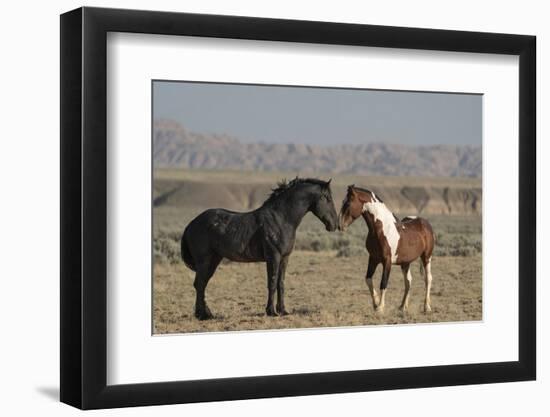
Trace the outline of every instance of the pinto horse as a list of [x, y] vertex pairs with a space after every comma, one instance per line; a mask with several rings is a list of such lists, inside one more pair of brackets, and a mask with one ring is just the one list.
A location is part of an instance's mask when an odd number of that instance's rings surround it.
[[[366, 282], [371, 294], [374, 307], [377, 312], [383, 312], [385, 305], [385, 295], [392, 265], [400, 265], [403, 274], [405, 287], [404, 294], [400, 309], [405, 312], [408, 308], [409, 294], [412, 278], [409, 265], [420, 256], [424, 269], [425, 289], [424, 312], [431, 312], [430, 293], [432, 280], [431, 267], [431, 260], [435, 239], [431, 225], [426, 219], [412, 216], [406, 217], [399, 221], [378, 196], [372, 191], [350, 185], [348, 189], [339, 214], [339, 230], [343, 231], [359, 217], [363, 216], [368, 228], [366, 247], [369, 254]], [[380, 298], [374, 288], [372, 279], [378, 264], [382, 264], [383, 269], [380, 287]]]
[[[286, 267], [295, 243], [296, 231], [306, 213], [311, 212], [322, 221], [327, 231], [334, 231], [337, 227], [337, 215], [332, 198], [330, 183], [316, 179], [304, 179], [296, 178], [290, 182], [282, 181], [260, 208], [250, 212], [239, 213], [221, 209], [210, 209], [203, 212], [190, 222], [186, 228], [181, 239], [181, 253], [184, 263], [196, 273], [194, 283], [196, 292], [195, 315], [199, 320], [212, 319], [212, 314], [205, 300], [205, 288], [223, 258], [238, 262], [266, 262], [268, 295], [266, 310], [267, 316], [287, 315], [284, 302], [284, 283]], [[274, 307], [275, 290], [277, 293], [277, 308]]]

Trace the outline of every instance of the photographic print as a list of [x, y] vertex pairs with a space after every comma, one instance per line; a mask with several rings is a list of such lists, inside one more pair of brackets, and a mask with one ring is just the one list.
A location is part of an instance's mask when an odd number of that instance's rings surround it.
[[195, 82], [175, 80], [153, 80], [152, 89], [153, 334], [311, 328], [422, 323], [482, 321], [482, 94]]
[[[61, 107], [60, 163], [60, 400], [82, 409], [190, 403], [536, 380], [536, 37], [523, 35], [232, 16], [84, 7], [62, 14], [60, 31]], [[292, 348], [282, 361], [266, 361], [266, 356], [280, 356], [281, 346]], [[373, 340], [384, 355], [364, 355]]]

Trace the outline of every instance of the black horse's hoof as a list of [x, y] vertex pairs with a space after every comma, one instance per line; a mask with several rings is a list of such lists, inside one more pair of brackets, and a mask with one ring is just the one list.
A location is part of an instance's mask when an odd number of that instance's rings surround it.
[[288, 316], [290, 314], [287, 310], [283, 308], [284, 309], [278, 309], [278, 315], [281, 316]]
[[199, 312], [201, 313], [195, 313], [196, 318], [201, 321], [208, 320], [212, 319], [214, 315], [203, 312]]
[[199, 320], [203, 321], [204, 320], [209, 320], [213, 318], [213, 315], [207, 306], [205, 309], [197, 310], [195, 312], [195, 317]]
[[271, 317], [272, 317], [279, 316], [273, 307], [269, 307], [267, 308], [266, 309], [266, 314]]

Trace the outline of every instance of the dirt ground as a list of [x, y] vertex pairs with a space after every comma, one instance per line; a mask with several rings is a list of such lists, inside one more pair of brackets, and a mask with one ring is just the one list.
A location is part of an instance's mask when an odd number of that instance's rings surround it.
[[[265, 264], [222, 263], [207, 287], [207, 301], [215, 319], [207, 321], [198, 321], [193, 314], [195, 295], [193, 285], [194, 273], [185, 267], [183, 263], [157, 263], [154, 268], [154, 289], [153, 312], [154, 334], [221, 331], [351, 326], [360, 325], [438, 322], [477, 321], [482, 319], [482, 302], [481, 255], [471, 256], [446, 256], [434, 257], [432, 261], [432, 313], [423, 313], [424, 283], [418, 260], [411, 267], [413, 278], [408, 312], [404, 314], [398, 310], [403, 294], [403, 277], [399, 267], [393, 266], [386, 298], [386, 309], [384, 315], [378, 315], [374, 311], [364, 278], [368, 259], [368, 254], [346, 257], [337, 257], [335, 251], [295, 251], [291, 256], [286, 277], [286, 305], [290, 315], [283, 317], [268, 317], [264, 314], [267, 294]], [[379, 285], [381, 270], [380, 266], [375, 275], [375, 284]]]

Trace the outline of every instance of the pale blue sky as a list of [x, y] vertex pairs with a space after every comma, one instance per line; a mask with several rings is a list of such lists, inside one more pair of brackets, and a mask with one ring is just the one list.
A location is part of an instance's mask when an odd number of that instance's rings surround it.
[[291, 143], [304, 143], [329, 145], [347, 143], [353, 144], [374, 142], [416, 145], [450, 144], [461, 145], [481, 145], [482, 135], [482, 95], [321, 88], [180, 82], [153, 81], [153, 118], [158, 119], [163, 118], [175, 120], [192, 132], [227, 134], [246, 142]]

